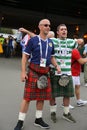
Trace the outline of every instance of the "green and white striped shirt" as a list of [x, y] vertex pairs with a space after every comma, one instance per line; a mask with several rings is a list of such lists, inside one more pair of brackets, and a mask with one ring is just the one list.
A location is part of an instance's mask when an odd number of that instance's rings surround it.
[[[61, 74], [66, 74], [71, 75], [71, 59], [72, 49], [76, 48], [78, 44], [74, 41], [76, 40], [70, 39], [68, 38], [64, 40], [60, 40], [59, 38], [51, 38], [54, 44], [55, 53], [55, 57], [59, 66], [60, 66], [61, 70]], [[58, 75], [59, 75], [56, 70], [55, 68], [55, 74]]]

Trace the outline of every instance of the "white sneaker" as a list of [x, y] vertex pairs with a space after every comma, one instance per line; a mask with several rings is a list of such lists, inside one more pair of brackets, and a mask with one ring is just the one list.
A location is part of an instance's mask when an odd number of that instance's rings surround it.
[[77, 102], [77, 106], [83, 106], [87, 104], [87, 101], [81, 100], [81, 99]]
[[69, 106], [70, 109], [74, 109], [74, 106], [70, 105]]
[[[70, 105], [69, 106], [70, 109], [74, 109], [74, 106]], [[62, 106], [63, 107], [64, 107], [63, 103]]]
[[87, 87], [87, 83], [86, 82], [84, 86]]

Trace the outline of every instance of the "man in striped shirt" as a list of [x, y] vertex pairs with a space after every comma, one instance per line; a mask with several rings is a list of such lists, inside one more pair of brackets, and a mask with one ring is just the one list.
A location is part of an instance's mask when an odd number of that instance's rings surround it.
[[[50, 102], [51, 119], [55, 122], [56, 122], [56, 112], [57, 106], [55, 102], [55, 98], [58, 97], [63, 97], [64, 110], [63, 117], [63, 118], [67, 120], [75, 123], [76, 122], [74, 118], [72, 116], [69, 110], [70, 97], [74, 97], [74, 93], [72, 77], [71, 72], [71, 55], [72, 49], [76, 48], [78, 44], [81, 44], [83, 40], [84, 39], [77, 39], [79, 40], [75, 39], [76, 40], [67, 38], [67, 28], [65, 24], [60, 24], [57, 28], [57, 32], [58, 38], [51, 38], [54, 43], [55, 53], [55, 57], [57, 61], [57, 62], [61, 69], [61, 73], [59, 75], [57, 72], [55, 67], [52, 67], [51, 72], [51, 76], [52, 90], [52, 94], [53, 98]], [[63, 74], [68, 75], [69, 79], [69, 83], [65, 87], [60, 85], [59, 82], [59, 78], [60, 80], [61, 75], [65, 75]]]

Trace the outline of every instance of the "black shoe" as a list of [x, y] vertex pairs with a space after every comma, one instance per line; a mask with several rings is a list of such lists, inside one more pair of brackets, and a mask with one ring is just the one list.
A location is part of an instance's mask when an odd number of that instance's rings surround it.
[[56, 117], [56, 113], [55, 112], [51, 112], [51, 119], [55, 124], [57, 119]]
[[42, 118], [39, 118], [35, 120], [34, 125], [36, 126], [40, 126], [42, 128], [48, 128], [46, 129], [50, 128], [49, 125], [44, 122]]
[[63, 114], [63, 118], [67, 120], [68, 121], [75, 123], [76, 123], [76, 120], [72, 117], [71, 113], [65, 114], [64, 112]]
[[15, 128], [13, 129], [16, 130], [22, 130], [23, 126], [23, 121], [19, 120]]

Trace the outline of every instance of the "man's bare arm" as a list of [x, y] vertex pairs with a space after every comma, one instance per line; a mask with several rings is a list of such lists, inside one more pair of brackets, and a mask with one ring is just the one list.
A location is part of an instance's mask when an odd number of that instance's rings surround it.
[[36, 34], [22, 27], [18, 29], [20, 30], [19, 31], [30, 35], [30, 37], [32, 37], [36, 36]]

